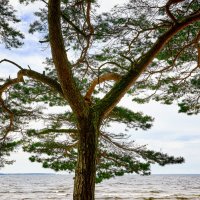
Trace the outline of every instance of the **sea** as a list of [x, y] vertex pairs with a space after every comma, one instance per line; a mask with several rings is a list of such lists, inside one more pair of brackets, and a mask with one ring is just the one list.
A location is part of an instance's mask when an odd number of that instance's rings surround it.
[[[113, 178], [96, 185], [95, 199], [98, 200], [200, 200], [200, 175], [152, 175], [148, 176], [130, 175], [125, 175], [125, 176]], [[68, 200], [72, 200], [73, 186], [73, 175], [49, 174], [17, 174], [13, 175], [9, 174], [0, 175], [0, 200]]]

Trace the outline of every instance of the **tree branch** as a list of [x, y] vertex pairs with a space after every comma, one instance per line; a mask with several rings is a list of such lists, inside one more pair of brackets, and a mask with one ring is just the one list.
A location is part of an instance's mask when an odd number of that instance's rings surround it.
[[200, 30], [196, 38], [196, 39], [195, 43], [196, 41], [197, 55], [197, 65], [200, 69]]
[[76, 116], [80, 117], [80, 118], [88, 114], [88, 107], [84, 100], [84, 99], [79, 91], [71, 70], [71, 65], [67, 57], [66, 53], [62, 34], [60, 18], [61, 14], [60, 5], [61, 1], [60, 0], [54, 1], [56, 0], [49, 0], [48, 7], [48, 18], [49, 32], [49, 36], [52, 54], [54, 64], [58, 75], [58, 79], [59, 81], [65, 98], [68, 102]]
[[33, 70], [29, 69], [24, 69], [19, 65], [16, 63], [12, 61], [7, 59], [4, 59], [0, 61], [0, 63], [1, 63], [5, 61], [10, 63], [16, 66], [21, 70], [19, 72], [18, 70], [17, 78], [13, 79], [9, 79], [7, 82], [0, 86], [0, 95], [9, 87], [17, 83], [22, 82], [24, 81], [23, 77], [26, 76], [33, 79], [38, 81], [47, 85], [53, 90], [56, 92], [58, 92], [60, 95], [64, 97], [64, 95], [62, 89], [60, 85], [57, 81], [50, 78], [49, 77], [39, 73]]
[[4, 59], [0, 61], [0, 65], [2, 62], [8, 62], [16, 66], [20, 69], [22, 70], [23, 68], [19, 65], [16, 63], [12, 61], [7, 59]]
[[117, 81], [118, 81], [122, 78], [121, 77], [119, 74], [115, 73], [107, 73], [95, 79], [91, 82], [90, 87], [89, 87], [87, 92], [85, 96], [85, 100], [89, 102], [91, 102], [91, 98], [92, 94], [93, 93], [95, 88], [97, 84], [103, 83], [103, 82], [112, 80]]
[[3, 100], [1, 95], [2, 95], [0, 92], [0, 104], [2, 108], [2, 110], [8, 113], [10, 120], [9, 125], [5, 128], [6, 129], [1, 131], [5, 133], [4, 134], [2, 138], [0, 138], [0, 141], [4, 141], [6, 138], [9, 132], [13, 130], [13, 129], [14, 113], [6, 106]]
[[80, 29], [78, 29], [80, 28], [76, 26], [64, 13], [61, 13], [62, 18], [70, 25], [73, 27], [76, 32], [80, 34], [85, 38], [87, 38], [87, 35], [84, 33], [86, 32], [84, 32]]
[[109, 93], [107, 93], [103, 99], [96, 105], [96, 109], [101, 113], [102, 117], [102, 118], [107, 116], [110, 112], [127, 92], [130, 88], [137, 80], [144, 71], [160, 51], [162, 50], [166, 43], [168, 43], [173, 36], [177, 34], [177, 33], [193, 23], [200, 20], [200, 13], [196, 14], [188, 17], [181, 22], [176, 24], [172, 27], [169, 30], [159, 37], [155, 43], [149, 51], [139, 60], [137, 64], [134, 68], [132, 67], [128, 73], [122, 77], [120, 81], [116, 83]]
[[166, 5], [166, 12], [167, 14], [175, 24], [178, 23], [177, 20], [171, 12], [170, 10], [170, 6], [174, 4], [180, 3], [181, 2], [185, 0], [169, 0]]
[[92, 24], [91, 23], [91, 18], [90, 14], [91, 10], [91, 0], [86, 0], [87, 6], [86, 15], [86, 19], [90, 33], [90, 35], [93, 35], [94, 33], [94, 28]]
[[[89, 27], [83, 27], [83, 29], [85, 32], [88, 28], [89, 33], [87, 35], [84, 31], [83, 34], [85, 34], [86, 44], [87, 45], [83, 45], [83, 48], [81, 54], [79, 58], [73, 66], [77, 66], [79, 63], [84, 62], [85, 59], [92, 40], [91, 41], [93, 34], [94, 36], [94, 28], [92, 24], [91, 23], [91, 14], [90, 16], [91, 8], [91, 0], [86, 0], [86, 14], [85, 19], [88, 26]], [[81, 5], [83, 2], [84, 1], [81, 1]], [[80, 30], [79, 30], [79, 31], [83, 32]]]
[[45, 129], [38, 131], [32, 130], [28, 131], [28, 135], [30, 136], [34, 136], [37, 135], [35, 136], [45, 135], [51, 133], [63, 133], [67, 134], [66, 133], [70, 135], [70, 137], [71, 137], [76, 140], [77, 140], [77, 136], [78, 130], [76, 129]]
[[50, 78], [49, 77], [32, 70], [22, 69], [24, 70], [20, 70], [19, 72], [22, 76], [26, 76], [33, 79], [45, 84], [49, 86], [53, 91], [58, 92], [63, 98], [64, 96], [62, 89], [60, 85], [57, 81]]
[[[2, 138], [0, 138], [0, 141], [5, 140], [9, 132], [13, 130], [13, 126], [14, 116], [13, 112], [7, 107], [7, 104], [6, 106], [2, 97], [3, 92], [11, 85], [15, 84], [19, 82], [23, 82], [23, 76], [19, 73], [18, 72], [18, 77], [14, 79], [9, 79], [7, 82], [0, 86], [0, 104], [2, 108], [3, 111], [7, 113], [8, 113], [10, 119], [10, 123], [9, 124], [2, 132], [4, 132], [4, 134]], [[18, 66], [17, 64], [11, 61], [10, 63], [14, 64], [14, 65]], [[6, 60], [5, 58], [4, 62]], [[1, 60], [0, 62], [1, 64]]]
[[105, 139], [103, 140], [105, 140], [109, 143], [124, 151], [127, 151], [136, 152], [136, 150], [140, 149], [138, 148], [142, 148], [146, 145], [139, 147], [135, 147], [137, 148], [130, 147], [127, 145], [123, 144], [123, 145], [119, 143], [114, 141], [107, 135], [101, 132], [101, 137]]
[[38, 135], [52, 133], [76, 133], [79, 131], [76, 129], [45, 129], [39, 132], [37, 132]]

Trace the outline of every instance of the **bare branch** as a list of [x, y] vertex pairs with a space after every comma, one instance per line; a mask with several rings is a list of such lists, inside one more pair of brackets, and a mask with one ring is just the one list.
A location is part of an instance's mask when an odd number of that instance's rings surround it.
[[86, 16], [86, 20], [90, 31], [90, 35], [93, 35], [94, 33], [94, 28], [91, 23], [91, 19], [89, 18], [91, 18], [90, 14], [91, 10], [91, 0], [86, 0], [87, 4]]
[[105, 139], [106, 140], [108, 140], [106, 141], [117, 147], [120, 149], [124, 150], [125, 151], [135, 152], [135, 153], [139, 151], [137, 150], [141, 150], [140, 149], [145, 147], [146, 145], [141, 146], [133, 148], [129, 147], [129, 145], [121, 144], [112, 140], [109, 136], [101, 132], [101, 137]]
[[80, 34], [85, 38], [87, 38], [87, 35], [78, 27], [63, 13], [61, 13], [62, 18], [70, 25], [73, 27], [76, 32]]
[[47, 6], [48, 5], [47, 1], [43, 0], [40, 1], [44, 2]]
[[122, 54], [119, 55], [129, 61], [133, 66], [134, 62], [133, 60], [132, 62], [132, 59]]
[[4, 59], [0, 61], [0, 65], [2, 62], [8, 62], [16, 66], [20, 69], [22, 70], [23, 68], [19, 65], [16, 63], [12, 61], [7, 59]]
[[44, 0], [40, 0], [47, 5], [48, 5], [48, 2]]
[[44, 83], [44, 84], [49, 86], [53, 91], [58, 92], [63, 98], [64, 96], [64, 95], [61, 87], [59, 83], [55, 80], [43, 74], [41, 74], [33, 70], [30, 70], [24, 69], [17, 72], [20, 73], [22, 76], [26, 76], [42, 83]]
[[97, 84], [104, 83], [102, 82], [114, 80], [114, 81], [118, 81], [122, 78], [121, 77], [119, 74], [115, 73], [107, 73], [93, 80], [89, 87], [87, 92], [85, 96], [85, 100], [89, 102], [91, 101], [91, 97], [94, 90]]
[[174, 4], [180, 3], [181, 2], [185, 0], [169, 0], [166, 5], [166, 12], [167, 14], [175, 24], [179, 22], [177, 20], [171, 12], [170, 10], [170, 6]]
[[108, 64], [114, 65], [120, 68], [121, 69], [126, 70], [124, 71], [128, 71], [128, 69], [122, 66], [118, 63], [113, 61], [108, 61], [104, 63], [98, 67], [98, 71], [100, 71], [100, 69], [104, 66]]

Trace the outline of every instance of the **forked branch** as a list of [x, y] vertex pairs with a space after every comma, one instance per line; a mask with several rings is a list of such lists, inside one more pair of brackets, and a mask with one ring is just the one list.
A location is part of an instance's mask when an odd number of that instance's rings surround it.
[[86, 103], [85, 102], [83, 97], [78, 89], [77, 83], [76, 83], [71, 69], [72, 67], [69, 61], [66, 53], [66, 49], [64, 43], [61, 26], [61, 10], [60, 6], [61, 2], [60, 0], [54, 1], [56, 0], [49, 0], [48, 3], [48, 20], [49, 36], [52, 55], [58, 77], [58, 80], [60, 84], [65, 98], [68, 102], [69, 104], [76, 116], [81, 118], [86, 115], [88, 114], [88, 107]]
[[170, 18], [175, 24], [179, 22], [177, 20], [170, 10], [170, 6], [174, 4], [180, 3], [181, 2], [185, 0], [169, 0], [166, 5], [166, 12], [167, 14]]
[[85, 96], [85, 100], [88, 102], [91, 102], [91, 97], [93, 92], [94, 92], [96, 85], [97, 85], [106, 81], [110, 81], [112, 80], [117, 82], [118, 81], [121, 79], [121, 75], [120, 75], [116, 73], [108, 73], [104, 74], [101, 76], [95, 79], [91, 82], [90, 87], [89, 87], [87, 92]]

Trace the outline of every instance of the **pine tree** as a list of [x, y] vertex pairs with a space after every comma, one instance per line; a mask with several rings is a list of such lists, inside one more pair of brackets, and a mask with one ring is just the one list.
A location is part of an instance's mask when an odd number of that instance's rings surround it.
[[[200, 52], [199, 44], [200, 36], [200, 5], [198, 0], [184, 1], [143, 1], [131, 0], [126, 4], [116, 7], [109, 13], [98, 14], [98, 2], [88, 0], [82, 1], [70, 0], [56, 1], [50, 0], [47, 2], [43, 0], [43, 8], [34, 14], [39, 18], [30, 25], [30, 33], [40, 32], [43, 37], [40, 43], [50, 43], [52, 57], [46, 58], [46, 67], [42, 74], [31, 69], [23, 68], [13, 61], [6, 59], [1, 60], [0, 63], [8, 62], [19, 69], [17, 77], [13, 79], [1, 80], [0, 93], [1, 111], [1, 136], [0, 140], [1, 150], [0, 157], [2, 158], [18, 146], [22, 146], [25, 152], [30, 152], [30, 161], [42, 163], [44, 168], [51, 168], [57, 171], [62, 170], [75, 171], [74, 191], [73, 200], [90, 200], [94, 199], [95, 182], [100, 182], [104, 179], [122, 175], [127, 173], [150, 174], [150, 164], [157, 163], [161, 165], [182, 163], [184, 158], [171, 156], [164, 153], [150, 150], [145, 146], [140, 146], [127, 137], [131, 131], [139, 129], [148, 130], [152, 126], [153, 118], [142, 113], [135, 112], [127, 108], [116, 106], [126, 93], [134, 96], [133, 100], [138, 103], [146, 103], [152, 99], [167, 104], [178, 102], [181, 111], [190, 114], [197, 114], [200, 108], [199, 99], [199, 86], [200, 78], [199, 74]], [[18, 47], [10, 44], [21, 44], [18, 39], [23, 36], [13, 28], [3, 40], [7, 47]], [[109, 133], [107, 128], [113, 125], [113, 121], [127, 125], [128, 133]], [[30, 122], [35, 121], [45, 124], [42, 129], [29, 129]], [[50, 108], [57, 106], [62, 109], [57, 113], [52, 113]], [[16, 20], [11, 9], [12, 18], [5, 18], [4, 22], [9, 24], [7, 20]], [[21, 0], [21, 3], [33, 3], [33, 0]], [[11, 37], [14, 42], [8, 42]], [[4, 25], [2, 30], [6, 30]]]

